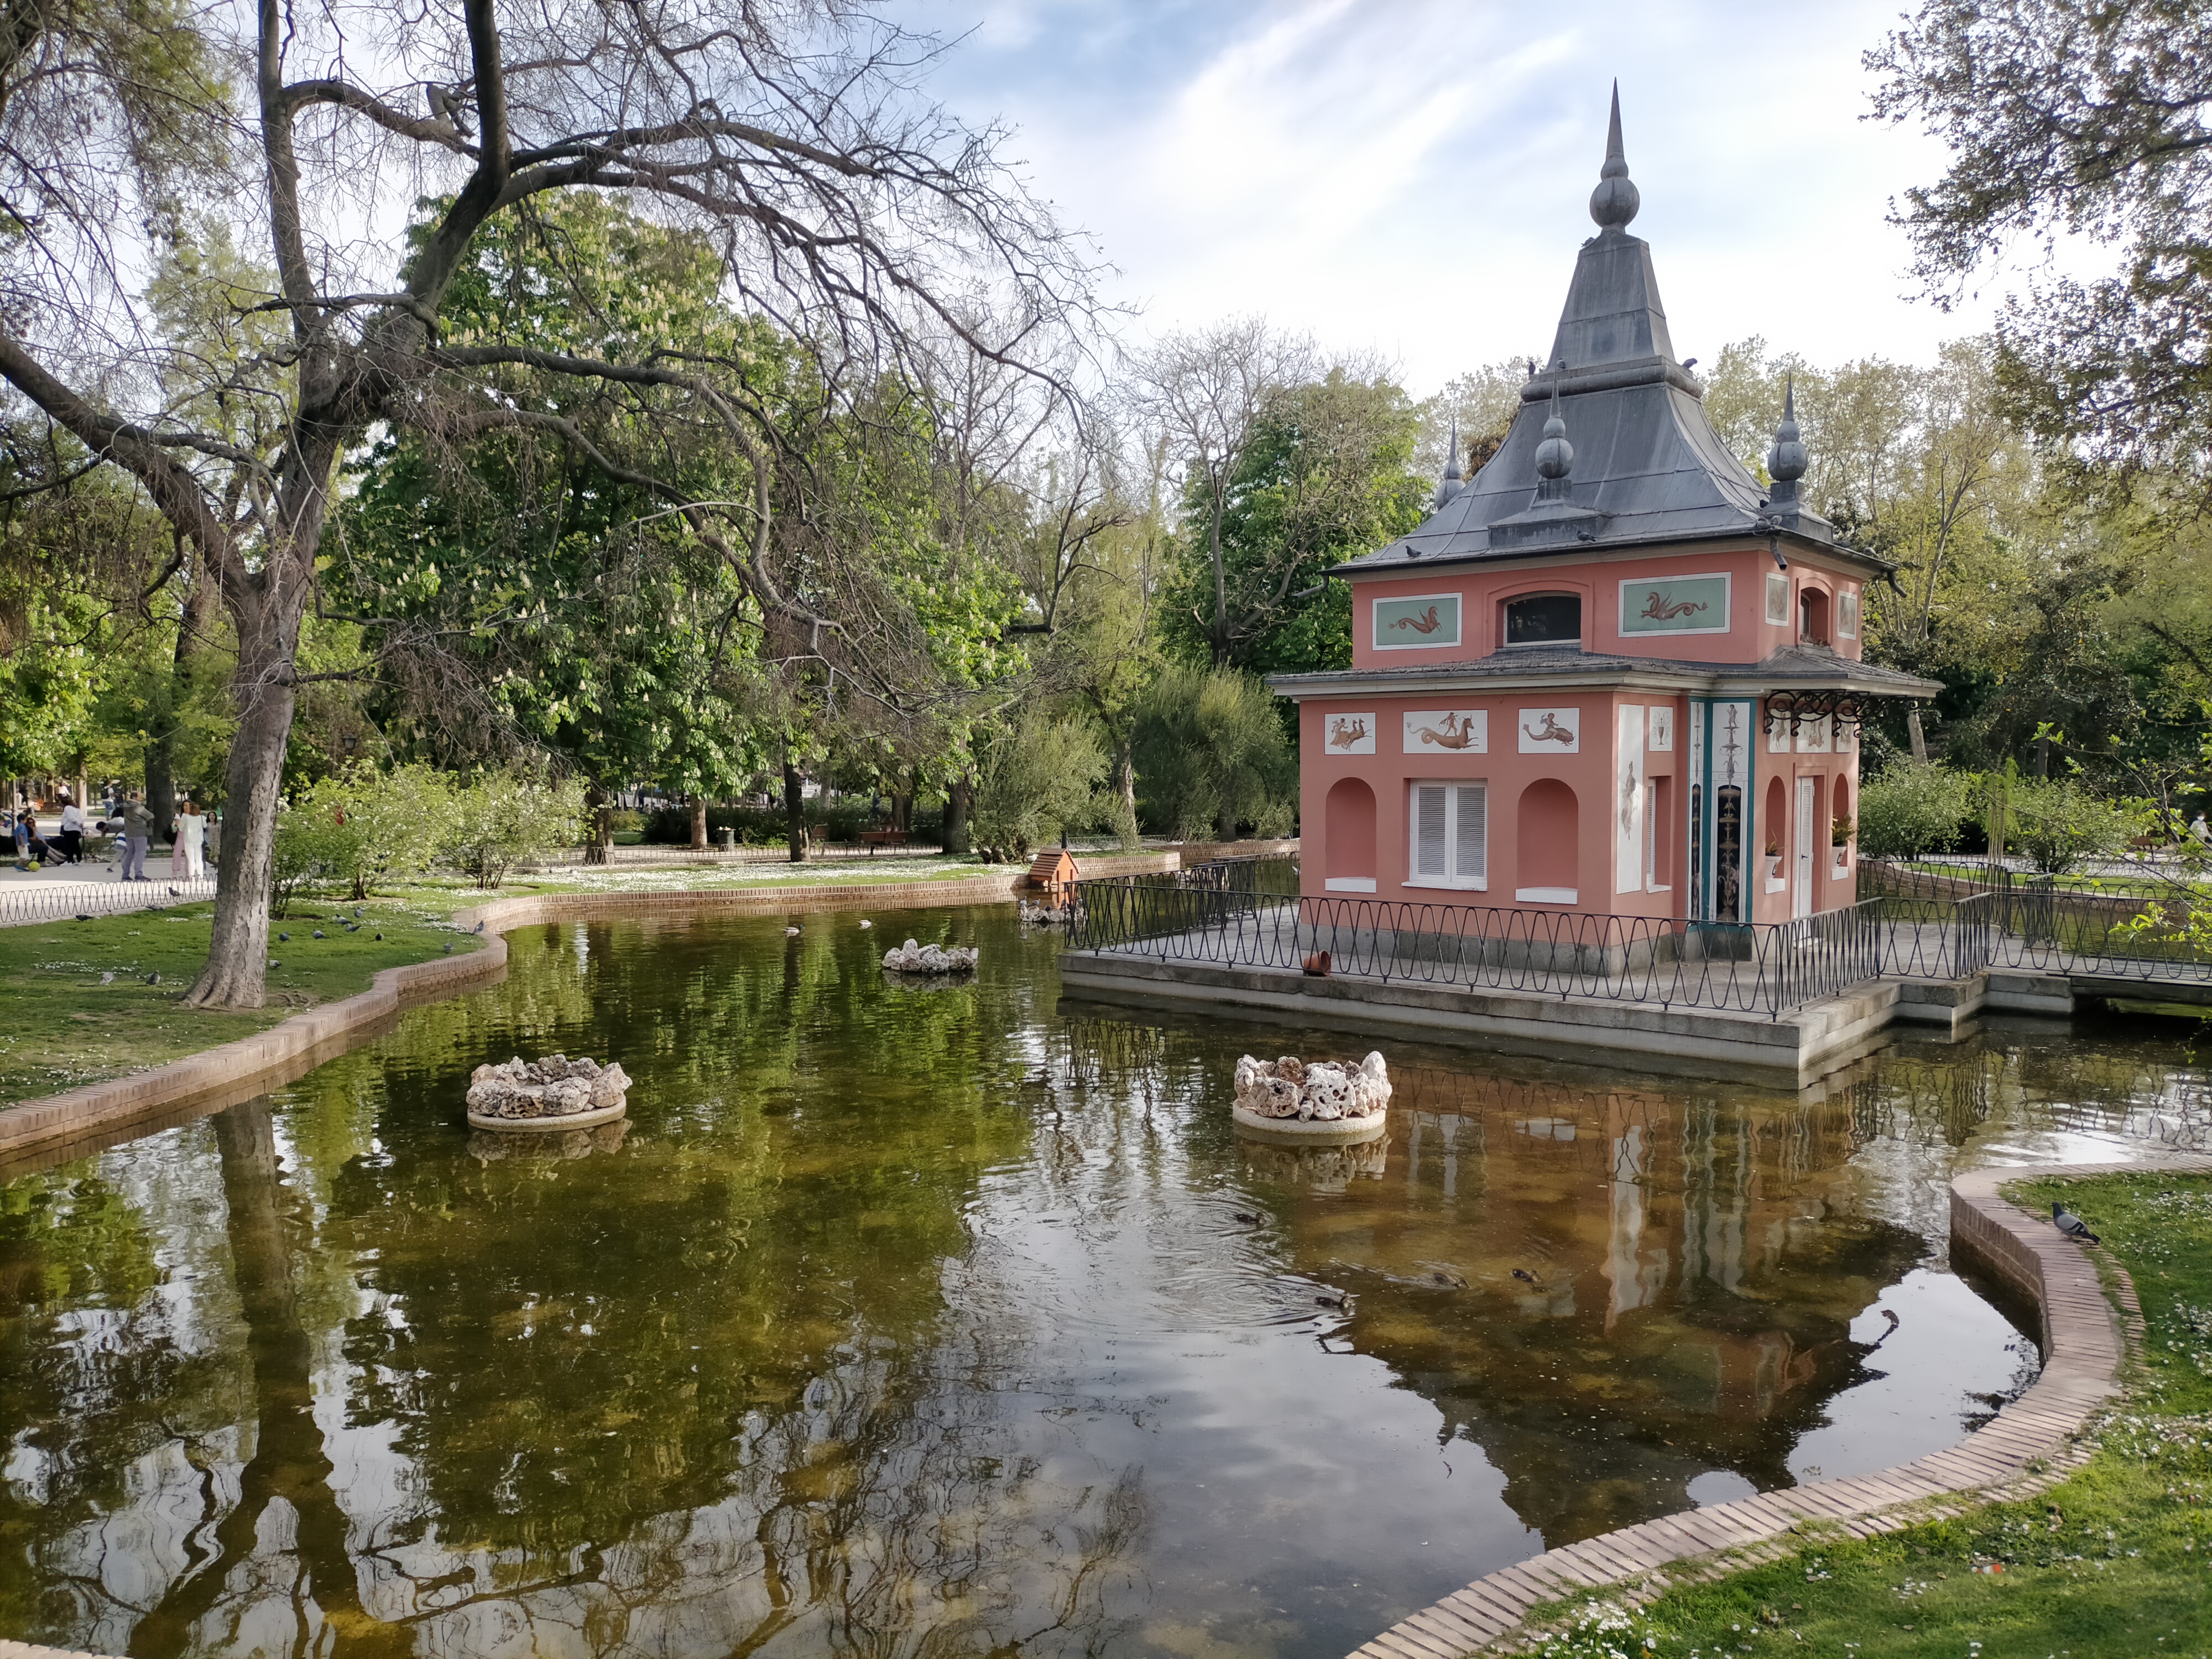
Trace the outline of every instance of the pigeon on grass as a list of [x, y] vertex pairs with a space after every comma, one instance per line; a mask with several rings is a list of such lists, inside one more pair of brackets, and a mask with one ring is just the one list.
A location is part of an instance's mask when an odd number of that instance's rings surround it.
[[2063, 1235], [2093, 1243], [2101, 1243], [2100, 1237], [2090, 1230], [2080, 1217], [2064, 1209], [2059, 1202], [2054, 1201], [2051, 1207], [2053, 1224]]

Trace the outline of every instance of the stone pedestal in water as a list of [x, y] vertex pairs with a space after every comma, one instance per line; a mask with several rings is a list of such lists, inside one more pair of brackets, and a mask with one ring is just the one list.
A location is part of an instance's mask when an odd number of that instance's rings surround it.
[[588, 1056], [571, 1060], [558, 1054], [534, 1062], [517, 1057], [507, 1063], [482, 1065], [473, 1072], [467, 1094], [467, 1119], [472, 1128], [541, 1133], [586, 1128], [621, 1118], [626, 1110], [626, 1092], [629, 1081], [618, 1063], [602, 1067]]
[[1272, 1062], [1243, 1056], [1236, 1066], [1233, 1115], [1237, 1126], [1259, 1134], [1309, 1144], [1346, 1146], [1377, 1138], [1385, 1131], [1391, 1088], [1383, 1056], [1373, 1051], [1357, 1067], [1347, 1063], [1308, 1062], [1287, 1055]]

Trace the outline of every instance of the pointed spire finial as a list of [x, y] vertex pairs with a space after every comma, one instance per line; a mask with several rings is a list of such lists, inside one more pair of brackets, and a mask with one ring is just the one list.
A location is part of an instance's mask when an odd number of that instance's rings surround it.
[[1601, 170], [1601, 181], [1590, 198], [1589, 210], [1593, 219], [1606, 234], [1621, 231], [1635, 218], [1640, 206], [1640, 194], [1629, 178], [1621, 131], [1618, 82], [1613, 83], [1606, 157]]
[[1461, 461], [1456, 416], [1455, 412], [1451, 423], [1447, 463], [1431, 504], [1431, 511], [1437, 511], [1448, 505], [1462, 491], [1464, 475]]
[[1794, 412], [1794, 372], [1785, 382], [1785, 406], [1782, 420], [1776, 431], [1774, 446], [1768, 457], [1768, 474], [1778, 484], [1790, 485], [1789, 496], [1795, 498], [1796, 481], [1803, 477], [1808, 467], [1808, 458]]

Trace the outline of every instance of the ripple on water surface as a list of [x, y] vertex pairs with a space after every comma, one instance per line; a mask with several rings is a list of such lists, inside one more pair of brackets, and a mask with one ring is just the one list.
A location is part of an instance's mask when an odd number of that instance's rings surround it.
[[[1387, 1044], [1397, 1086], [1386, 1139], [1365, 1148], [1287, 1149], [1240, 1140], [1229, 1126], [1230, 1074], [1239, 1052], [1358, 1057], [1344, 1036], [1058, 1003], [1051, 938], [981, 909], [817, 919], [794, 939], [779, 919], [550, 927], [515, 934], [503, 985], [407, 1015], [394, 1035], [263, 1100], [0, 1187], [0, 1635], [132, 1654], [401, 1651], [428, 1656], [803, 1654], [1334, 1656], [1468, 1579], [1539, 1549], [1705, 1501], [1879, 1467], [1949, 1443], [2033, 1376], [2033, 1347], [1948, 1269], [1944, 1181], [1954, 1169], [2202, 1137], [2198, 1080], [2163, 1033], [2020, 1025], [1958, 1048], [1905, 1044], [1801, 1097]], [[627, 1123], [526, 1145], [465, 1128], [459, 1096], [475, 1064], [558, 1051], [620, 1060], [635, 1080]], [[907, 936], [983, 947], [975, 983], [927, 992], [887, 981], [875, 945]]]

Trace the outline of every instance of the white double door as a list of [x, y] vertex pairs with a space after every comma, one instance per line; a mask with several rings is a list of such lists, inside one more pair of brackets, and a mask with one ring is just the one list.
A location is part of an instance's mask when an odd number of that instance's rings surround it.
[[1813, 913], [1815, 889], [1815, 823], [1818, 808], [1819, 779], [1802, 776], [1796, 781], [1794, 876], [1791, 911], [1795, 918], [1806, 918]]

